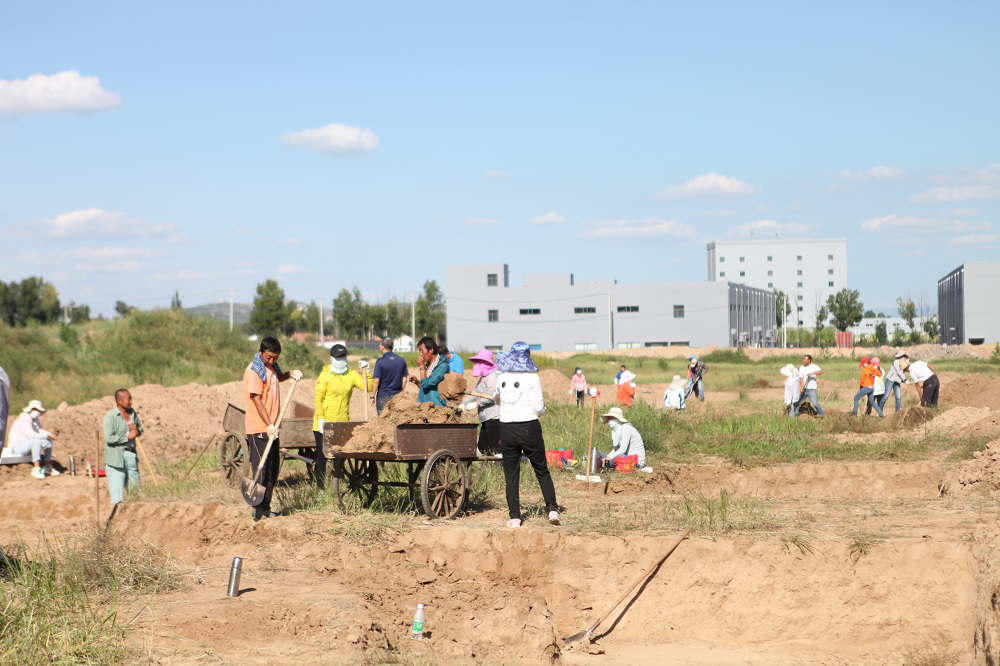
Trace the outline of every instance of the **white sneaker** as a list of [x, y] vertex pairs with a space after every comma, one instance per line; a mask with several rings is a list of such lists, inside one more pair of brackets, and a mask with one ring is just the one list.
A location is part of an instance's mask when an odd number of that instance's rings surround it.
[[31, 472], [31, 476], [38, 479], [45, 479], [45, 475], [41, 468], [34, 467]]
[[653, 468], [649, 466], [646, 466], [641, 469], [642, 472], [649, 473], [653, 473]]
[[553, 510], [548, 513], [548, 522], [553, 525], [557, 526], [561, 526], [561, 519], [560, 515], [558, 511]]
[[507, 524], [508, 529], [509, 528], [520, 528], [521, 526], [521, 520], [519, 519], [510, 519]]
[[45, 473], [49, 476], [53, 476], [53, 477], [62, 475], [61, 474], [61, 472], [55, 469], [50, 467], [51, 468], [46, 468]]

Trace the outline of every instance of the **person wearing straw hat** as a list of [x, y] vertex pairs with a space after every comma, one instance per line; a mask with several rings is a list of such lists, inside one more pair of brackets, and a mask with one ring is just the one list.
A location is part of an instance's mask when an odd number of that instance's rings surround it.
[[679, 375], [674, 375], [671, 381], [666, 388], [663, 398], [664, 409], [685, 410], [685, 399], [684, 392], [685, 380]]
[[[859, 386], [859, 390], [854, 397], [853, 403], [853, 407], [850, 413], [852, 416], [857, 415], [859, 400], [864, 397], [868, 397], [869, 402], [871, 402], [874, 389], [874, 381], [876, 376], [882, 376], [882, 371], [877, 365], [872, 362], [873, 360], [866, 356], [862, 358], [859, 367], [862, 369]], [[880, 418], [884, 417], [881, 408], [875, 403], [875, 408]]]
[[617, 400], [623, 407], [627, 407], [631, 406], [634, 400], [636, 385], [634, 381], [636, 379], [636, 375], [630, 371], [626, 370], [621, 373], [618, 380], [617, 395]]
[[610, 428], [612, 440], [612, 449], [607, 455], [600, 454], [596, 448], [592, 451], [593, 458], [596, 464], [606, 467], [613, 467], [615, 458], [634, 455], [638, 457], [637, 469], [646, 469], [646, 457], [644, 443], [638, 431], [625, 417], [620, 407], [611, 407], [608, 412], [600, 416], [601, 420]]
[[910, 378], [914, 383], [920, 399], [920, 406], [925, 407], [937, 407], [940, 387], [939, 379], [931, 365], [923, 361], [911, 361], [907, 357], [902, 365], [903, 370], [909, 372]]
[[894, 394], [895, 402], [895, 412], [899, 413], [901, 406], [901, 385], [907, 383], [906, 377], [902, 365], [909, 360], [907, 352], [903, 350], [899, 350], [895, 355], [893, 363], [885, 372], [885, 391], [882, 396], [879, 405], [883, 409], [890, 393]]
[[498, 372], [494, 359], [493, 352], [484, 348], [477, 354], [469, 359], [473, 364], [472, 376], [479, 378], [473, 392], [479, 396], [468, 395], [463, 400], [462, 405], [467, 411], [478, 410], [478, 416], [481, 424], [477, 446], [480, 453], [489, 456], [500, 456], [500, 406], [492, 399], [481, 396], [496, 396]]
[[801, 395], [801, 385], [798, 370], [793, 364], [790, 363], [780, 369], [780, 373], [786, 378], [784, 384], [784, 400], [789, 418], [796, 418], [798, 415], [798, 405]]
[[541, 490], [549, 523], [556, 525], [561, 524], [554, 486], [547, 464], [542, 429], [538, 417], [545, 412], [544, 400], [537, 367], [531, 358], [529, 344], [519, 341], [514, 343], [508, 353], [499, 353], [497, 363], [499, 372], [495, 397], [499, 398], [500, 410], [500, 435], [505, 481], [505, 490], [509, 513], [508, 528], [520, 528], [522, 522], [519, 497], [520, 469], [521, 455], [525, 456], [533, 469]]
[[37, 400], [31, 400], [12, 424], [8, 449], [12, 455], [17, 456], [31, 455], [33, 467], [30, 473], [34, 478], [43, 479], [47, 476], [58, 476], [60, 471], [52, 469], [52, 442], [58, 439], [57, 435], [46, 430], [40, 425], [40, 417], [46, 410], [41, 402]]

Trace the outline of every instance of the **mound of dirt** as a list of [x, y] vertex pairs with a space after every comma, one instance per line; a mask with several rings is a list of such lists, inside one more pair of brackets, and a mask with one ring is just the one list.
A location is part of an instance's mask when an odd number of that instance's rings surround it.
[[978, 489], [984, 489], [994, 495], [1000, 488], [1000, 440], [995, 440], [987, 445], [984, 450], [975, 452], [973, 458], [962, 462], [958, 467], [947, 474], [940, 484], [941, 494], [959, 494]]
[[992, 411], [988, 408], [967, 407], [963, 406], [950, 409], [939, 414], [926, 424], [927, 434], [948, 435], [966, 433], [970, 427], [991, 415]]
[[455, 373], [448, 373], [439, 385], [438, 390], [442, 398], [446, 400], [458, 400], [465, 396], [467, 388], [467, 381], [463, 375]]
[[[356, 428], [351, 437], [340, 450], [344, 452], [394, 452], [394, 429], [397, 424], [441, 424], [460, 421], [451, 408], [441, 407], [429, 402], [420, 403], [409, 396], [401, 394], [391, 399], [386, 405], [381, 417], [368, 422]], [[457, 377], [461, 376], [448, 374]]]
[[955, 378], [944, 385], [941, 391], [941, 400], [943, 404], [977, 407], [987, 407], [1000, 411], [1000, 379], [979, 374], [970, 374]]

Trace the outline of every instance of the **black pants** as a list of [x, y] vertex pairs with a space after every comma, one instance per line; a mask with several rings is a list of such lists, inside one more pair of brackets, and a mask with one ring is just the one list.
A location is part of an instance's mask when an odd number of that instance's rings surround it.
[[501, 448], [507, 500], [510, 519], [521, 519], [519, 495], [520, 469], [520, 458], [522, 454], [526, 456], [532, 466], [540, 487], [545, 503], [546, 512], [558, 510], [553, 482], [546, 462], [544, 441], [540, 422], [536, 419], [531, 421], [518, 423], [500, 423]]
[[323, 448], [323, 433], [318, 431], [313, 431], [316, 448], [314, 458], [314, 463], [311, 469], [314, 481], [319, 489], [323, 489], [325, 484], [327, 461]]
[[[280, 464], [279, 439], [274, 440], [261, 473], [260, 483], [265, 486], [264, 501], [256, 508], [260, 513], [271, 512], [271, 502], [274, 486], [277, 480]], [[249, 450], [252, 467], [250, 471], [251, 476], [255, 474], [268, 441], [268, 433], [260, 433], [256, 434], [248, 434], [246, 438]]]
[[495, 418], [482, 422], [477, 443], [477, 447], [480, 452], [487, 455], [491, 455], [500, 452], [500, 441], [501, 439], [499, 418]]
[[938, 377], [936, 374], [924, 381], [922, 390], [921, 401], [921, 406], [930, 407], [936, 407], [938, 403], [940, 385]]
[[584, 406], [586, 393], [585, 391], [576, 391], [576, 402], [578, 408]]

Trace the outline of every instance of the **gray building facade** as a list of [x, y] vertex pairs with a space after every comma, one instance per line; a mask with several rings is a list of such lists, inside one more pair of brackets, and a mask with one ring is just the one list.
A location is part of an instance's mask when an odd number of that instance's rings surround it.
[[1000, 342], [1000, 299], [997, 294], [1000, 289], [1000, 263], [970, 263], [958, 267], [938, 281], [938, 311], [940, 323], [940, 342], [950, 344]]
[[446, 279], [448, 346], [454, 349], [507, 349], [514, 341], [523, 340], [539, 351], [579, 351], [671, 346], [767, 346], [777, 339], [774, 295], [769, 291], [727, 282], [681, 283], [625, 285], [612, 281], [579, 281], [571, 274], [524, 274], [521, 287], [510, 287], [510, 273], [507, 264], [448, 265]]

